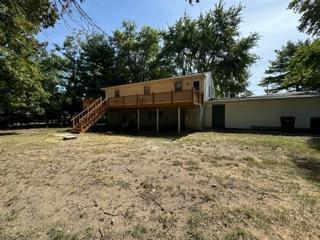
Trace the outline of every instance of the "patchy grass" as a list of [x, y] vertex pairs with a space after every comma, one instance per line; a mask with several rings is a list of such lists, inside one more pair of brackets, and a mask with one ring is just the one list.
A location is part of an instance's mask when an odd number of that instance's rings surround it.
[[320, 138], [315, 137], [250, 134], [215, 133], [211, 132], [195, 133], [183, 136], [132, 136], [96, 133], [81, 134], [76, 140], [62, 141], [61, 135], [66, 129], [31, 129], [0, 133], [0, 239], [118, 239], [248, 239], [320, 239], [320, 233]]

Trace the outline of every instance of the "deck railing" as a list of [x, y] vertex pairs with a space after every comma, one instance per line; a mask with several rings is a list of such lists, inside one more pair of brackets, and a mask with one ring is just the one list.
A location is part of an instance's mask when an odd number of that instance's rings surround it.
[[118, 97], [109, 97], [109, 107], [146, 107], [156, 105], [166, 105], [164, 106], [177, 105], [202, 105], [203, 103], [203, 95], [200, 91], [194, 90], [185, 90], [181, 91], [173, 91], [167, 92], [153, 93], [146, 95], [134, 95]]

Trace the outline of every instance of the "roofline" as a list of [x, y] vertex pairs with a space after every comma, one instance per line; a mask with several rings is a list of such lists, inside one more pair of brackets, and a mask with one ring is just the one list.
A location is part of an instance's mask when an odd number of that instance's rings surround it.
[[252, 97], [236, 98], [232, 98], [214, 99], [208, 100], [207, 102], [217, 103], [230, 102], [235, 102], [250, 101], [269, 100], [286, 99], [290, 99], [309, 98], [320, 98], [320, 94], [316, 94], [312, 95], [300, 95], [278, 96], [262, 96]]
[[164, 81], [169, 80], [189, 79], [192, 79], [198, 77], [204, 77], [206, 73], [207, 72], [202, 72], [204, 73], [199, 73], [187, 75], [176, 76], [168, 78], [158, 79], [146, 81], [133, 83], [124, 84], [101, 88], [100, 90], [110, 89], [122, 87], [129, 86], [141, 85], [148, 84], [156, 82]]

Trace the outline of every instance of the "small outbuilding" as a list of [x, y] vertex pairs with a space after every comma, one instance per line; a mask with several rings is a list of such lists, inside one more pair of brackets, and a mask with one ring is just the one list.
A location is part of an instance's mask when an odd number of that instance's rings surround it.
[[294, 119], [294, 127], [297, 129], [309, 129], [313, 124], [313, 128], [317, 128], [317, 120], [320, 116], [320, 93], [301, 92], [299, 93], [278, 94], [272, 95], [260, 96], [240, 98], [213, 99], [205, 103], [205, 118], [204, 126], [208, 128], [251, 129], [281, 129], [281, 118], [290, 118]]

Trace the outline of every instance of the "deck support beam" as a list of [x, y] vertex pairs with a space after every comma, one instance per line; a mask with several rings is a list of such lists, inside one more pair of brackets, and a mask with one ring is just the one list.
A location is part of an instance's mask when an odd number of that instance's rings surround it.
[[181, 131], [181, 109], [182, 108], [178, 107], [178, 132], [180, 135]]
[[159, 110], [157, 107], [156, 112], [156, 131], [158, 134], [159, 130]]
[[137, 130], [140, 131], [140, 109], [137, 109]]

